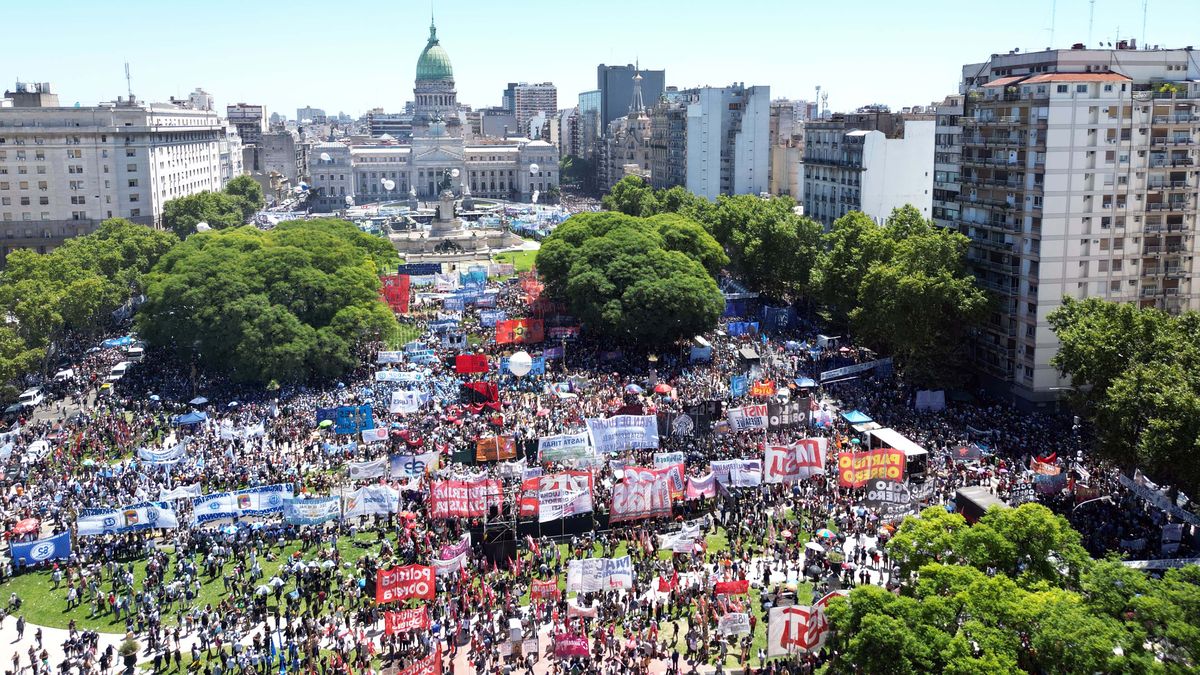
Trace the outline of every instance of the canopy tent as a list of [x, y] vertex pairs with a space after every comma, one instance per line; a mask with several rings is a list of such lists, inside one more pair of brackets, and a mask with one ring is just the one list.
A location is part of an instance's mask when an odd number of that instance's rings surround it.
[[134, 340], [133, 336], [127, 335], [122, 337], [109, 339], [105, 340], [101, 343], [103, 348], [111, 348], [128, 346], [132, 344]]
[[175, 417], [173, 420], [173, 424], [177, 426], [196, 424], [206, 421], [208, 418], [206, 413], [193, 411], [189, 413]]
[[867, 448], [873, 449], [887, 447], [902, 451], [906, 457], [905, 477], [922, 478], [927, 470], [928, 454], [926, 450], [893, 429], [889, 428], [881, 428], [867, 431], [865, 435]]
[[189, 401], [189, 405], [197, 406], [201, 406], [206, 404], [209, 402], [208, 399], [202, 396], [199, 396]]
[[848, 423], [852, 425], [863, 424], [873, 421], [872, 418], [858, 410], [850, 410], [841, 413], [841, 417]]
[[814, 388], [818, 385], [814, 379], [807, 377], [799, 377], [794, 380], [795, 385], [800, 388]]

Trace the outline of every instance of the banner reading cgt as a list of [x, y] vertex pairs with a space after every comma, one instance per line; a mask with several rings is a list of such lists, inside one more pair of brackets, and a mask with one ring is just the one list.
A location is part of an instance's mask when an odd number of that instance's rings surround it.
[[433, 567], [416, 564], [377, 571], [376, 590], [376, 602], [382, 604], [414, 598], [429, 600], [434, 598], [435, 587]]

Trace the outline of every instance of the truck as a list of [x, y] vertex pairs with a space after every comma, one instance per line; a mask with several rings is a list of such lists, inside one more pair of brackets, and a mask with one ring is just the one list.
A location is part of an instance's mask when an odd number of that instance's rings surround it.
[[964, 516], [969, 524], [974, 524], [985, 514], [990, 507], [997, 506], [1004, 508], [1010, 508], [1007, 503], [994, 495], [984, 486], [972, 486], [958, 489], [955, 498], [955, 507], [957, 512]]

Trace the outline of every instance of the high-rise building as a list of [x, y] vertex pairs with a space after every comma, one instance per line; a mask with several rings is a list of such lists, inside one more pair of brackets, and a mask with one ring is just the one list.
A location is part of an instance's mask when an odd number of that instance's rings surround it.
[[935, 106], [934, 171], [931, 218], [937, 226], [958, 229], [959, 211], [958, 199], [960, 190], [959, 173], [962, 129], [959, 120], [963, 112], [963, 97], [959, 95], [951, 95]]
[[685, 185], [687, 176], [687, 102], [676, 97], [673, 101], [664, 97], [653, 106], [649, 112], [651, 132], [650, 147], [651, 183], [653, 187], [660, 189]]
[[699, 88], [691, 92], [687, 112], [686, 158], [686, 188], [696, 194], [711, 199], [723, 194], [760, 194], [768, 190], [770, 88], [766, 86], [747, 87], [740, 83], [722, 88]]
[[243, 145], [257, 145], [261, 143], [262, 135], [267, 129], [268, 117], [264, 106], [240, 103], [227, 106], [227, 120], [236, 126]]
[[1033, 401], [1048, 401], [1069, 384], [1050, 363], [1059, 343], [1046, 318], [1067, 298], [1096, 297], [1174, 312], [1200, 308], [1200, 287], [1196, 278], [1198, 184], [1197, 145], [1200, 140], [1200, 62], [1191, 49], [1136, 49], [1135, 43], [1120, 41], [1116, 50], [1075, 48], [994, 55], [986, 62], [964, 65], [960, 87], [963, 97], [958, 228], [971, 239], [970, 256], [978, 281], [997, 296], [996, 310], [975, 340], [972, 353], [982, 369], [1014, 396]]
[[642, 79], [639, 73], [634, 78], [629, 111], [626, 115], [611, 122], [605, 136], [606, 149], [604, 156], [606, 160], [600, 167], [601, 188], [609, 188], [627, 175], [640, 176], [649, 182], [651, 173], [650, 162], [650, 119], [647, 114], [641, 89]]
[[807, 102], [782, 99], [771, 102], [769, 138], [770, 147], [769, 192], [773, 195], [789, 196], [802, 203], [803, 195], [803, 120], [807, 110]]
[[323, 124], [327, 121], [326, 111], [308, 106], [307, 106], [296, 110], [296, 120], [302, 123], [306, 121], [316, 124]]
[[86, 107], [60, 107], [48, 84], [20, 85], [4, 95], [14, 103], [0, 109], [0, 257], [17, 248], [34, 248], [43, 252], [61, 244], [66, 238], [91, 233], [102, 220], [118, 217], [149, 225], [157, 224], [166, 201], [206, 190], [221, 190], [234, 160], [228, 157], [230, 139], [225, 125], [214, 112], [160, 103], [147, 104], [133, 98]]
[[911, 204], [927, 218], [931, 216], [935, 118], [931, 112], [892, 113], [885, 106], [869, 106], [854, 113], [833, 115], [828, 119], [806, 122], [804, 137], [803, 196], [806, 215], [828, 227], [838, 218], [850, 211], [861, 211], [881, 224], [894, 209]]
[[599, 153], [599, 140], [603, 134], [602, 119], [603, 119], [601, 90], [591, 90], [578, 94], [578, 105], [580, 120], [580, 157], [591, 160]]
[[643, 100], [649, 105], [653, 105], [661, 96], [665, 88], [665, 70], [644, 70], [632, 64], [621, 66], [607, 66], [601, 63], [597, 68], [597, 89], [600, 93], [600, 113], [599, 128], [603, 133], [612, 121], [628, 114], [633, 92], [633, 79], [636, 73], [643, 77], [641, 84]]
[[520, 83], [509, 83], [504, 95], [504, 102], [503, 107], [514, 114], [521, 134], [530, 134], [529, 123], [540, 112], [546, 113], [547, 117], [554, 115], [558, 111], [557, 96], [557, 89], [553, 83], [547, 82], [532, 84], [522, 82]]

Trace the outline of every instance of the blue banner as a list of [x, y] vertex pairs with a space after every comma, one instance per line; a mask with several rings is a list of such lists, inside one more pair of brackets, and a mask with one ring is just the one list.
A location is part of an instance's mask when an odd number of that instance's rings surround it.
[[334, 423], [335, 433], [340, 434], [354, 435], [365, 429], [371, 429], [375, 427], [372, 416], [372, 409], [370, 404], [364, 404], [360, 406], [341, 406], [337, 408]]
[[479, 315], [480, 317], [480, 322], [483, 327], [495, 327], [496, 323], [507, 319], [507, 313], [503, 310], [494, 310], [492, 311], [481, 311]]
[[67, 559], [71, 556], [71, 541], [69, 532], [64, 532], [55, 536], [30, 542], [13, 542], [10, 549], [11, 557], [14, 567], [31, 566], [50, 560]]
[[762, 309], [762, 325], [765, 331], [779, 331], [791, 328], [796, 319], [796, 315], [793, 307], [776, 307], [764, 306]]
[[497, 301], [497, 293], [485, 293], [481, 295], [475, 303], [478, 308], [492, 308], [496, 307]]
[[735, 375], [730, 378], [730, 389], [732, 397], [737, 397], [744, 396], [748, 391], [748, 386], [749, 378], [745, 375]]
[[317, 408], [316, 413], [316, 423], [319, 424], [325, 420], [334, 421], [336, 417], [336, 408]]
[[727, 299], [725, 301], [725, 309], [723, 313], [723, 317], [741, 317], [746, 315], [748, 310], [748, 300], [742, 299]]
[[399, 266], [398, 274], [404, 274], [418, 276], [433, 275], [441, 273], [441, 263], [415, 263], [413, 264], [403, 264]]
[[[532, 376], [545, 374], [545, 360], [544, 356], [532, 357], [531, 364], [531, 369], [527, 375]], [[501, 357], [499, 367], [500, 374], [512, 374], [509, 368], [509, 357]]]
[[735, 337], [750, 333], [757, 333], [759, 330], [759, 322], [749, 322], [739, 321], [737, 322], [732, 322], [727, 325], [727, 332], [730, 337]]
[[463, 297], [459, 296], [455, 296], [451, 297], [443, 298], [443, 308], [449, 311], [456, 311], [460, 312], [464, 310], [465, 306], [465, 301]]

